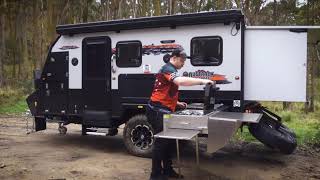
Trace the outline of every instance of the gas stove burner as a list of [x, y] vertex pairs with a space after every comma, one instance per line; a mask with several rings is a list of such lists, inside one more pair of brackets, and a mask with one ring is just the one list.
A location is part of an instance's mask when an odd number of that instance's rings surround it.
[[190, 115], [199, 116], [203, 115], [203, 111], [201, 110], [197, 110], [185, 109], [187, 110], [180, 111], [175, 113], [175, 114], [182, 115]]
[[204, 106], [204, 104], [202, 103], [190, 103], [192, 104], [188, 104], [187, 107], [188, 109], [192, 109], [203, 110]]

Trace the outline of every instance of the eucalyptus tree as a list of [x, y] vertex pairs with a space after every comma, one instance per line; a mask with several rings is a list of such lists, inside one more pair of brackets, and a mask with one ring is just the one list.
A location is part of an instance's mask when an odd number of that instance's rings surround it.
[[6, 0], [0, 0], [0, 22], [1, 20], [0, 27], [0, 88], [3, 86], [4, 82], [4, 60], [6, 56], [6, 40], [5, 42], [6, 34], [5, 30], [6, 18], [6, 7], [7, 5]]

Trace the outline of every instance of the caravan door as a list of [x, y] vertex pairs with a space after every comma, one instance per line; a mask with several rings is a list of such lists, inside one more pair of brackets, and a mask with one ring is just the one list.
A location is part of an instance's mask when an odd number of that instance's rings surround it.
[[245, 56], [244, 63], [244, 100], [267, 101], [281, 101], [302, 102], [306, 102], [307, 59], [307, 28], [287, 27], [257, 27], [247, 27], [245, 31]]
[[112, 105], [111, 98], [111, 41], [109, 37], [105, 36], [101, 36], [99, 37], [89, 37], [84, 39], [82, 48], [83, 48], [83, 88], [84, 108], [85, 106], [84, 117], [84, 124], [107, 126], [109, 118], [111, 117], [111, 109]]

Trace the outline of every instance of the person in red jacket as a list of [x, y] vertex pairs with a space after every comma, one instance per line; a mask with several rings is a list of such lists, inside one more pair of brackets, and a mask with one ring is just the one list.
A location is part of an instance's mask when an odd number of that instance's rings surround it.
[[[208, 83], [212, 84], [216, 82], [206, 79], [195, 78], [187, 77], [183, 77], [179, 75], [177, 70], [181, 69], [184, 65], [185, 61], [187, 57], [183, 51], [179, 50], [174, 50], [171, 56], [170, 61], [161, 67], [160, 71], [156, 74], [156, 78], [154, 86], [150, 100], [148, 105], [146, 114], [149, 122], [152, 125], [155, 135], [163, 130], [163, 114], [167, 114], [171, 113], [175, 111], [177, 107], [182, 108], [186, 108], [187, 104], [183, 102], [178, 101], [178, 90], [179, 86], [185, 86], [204, 85]], [[173, 153], [174, 141], [166, 139], [156, 139], [154, 145], [152, 155], [152, 169], [150, 177], [150, 180], [163, 180], [169, 178], [179, 178], [178, 174], [174, 170], [172, 167], [172, 162], [171, 157]]]

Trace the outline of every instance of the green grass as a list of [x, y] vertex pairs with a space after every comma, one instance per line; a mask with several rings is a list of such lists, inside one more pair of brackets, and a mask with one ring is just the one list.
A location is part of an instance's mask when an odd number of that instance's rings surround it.
[[290, 128], [294, 130], [297, 136], [298, 145], [299, 144], [319, 144], [320, 142], [320, 121], [319, 116], [320, 118], [320, 113], [316, 112], [305, 114], [297, 112], [289, 112], [283, 111], [285, 112], [279, 112], [280, 116], [284, 116], [288, 118], [289, 115], [289, 121], [284, 121], [284, 125], [285, 124]]
[[12, 115], [21, 114], [23, 113], [28, 109], [27, 104], [25, 100], [25, 98], [22, 98], [16, 101], [11, 103], [1, 104], [0, 109], [0, 114], [5, 115]]
[[10, 87], [0, 88], [0, 113], [1, 115], [20, 114], [26, 111], [26, 109], [28, 109], [25, 99], [26, 97], [24, 94], [22, 89]]

